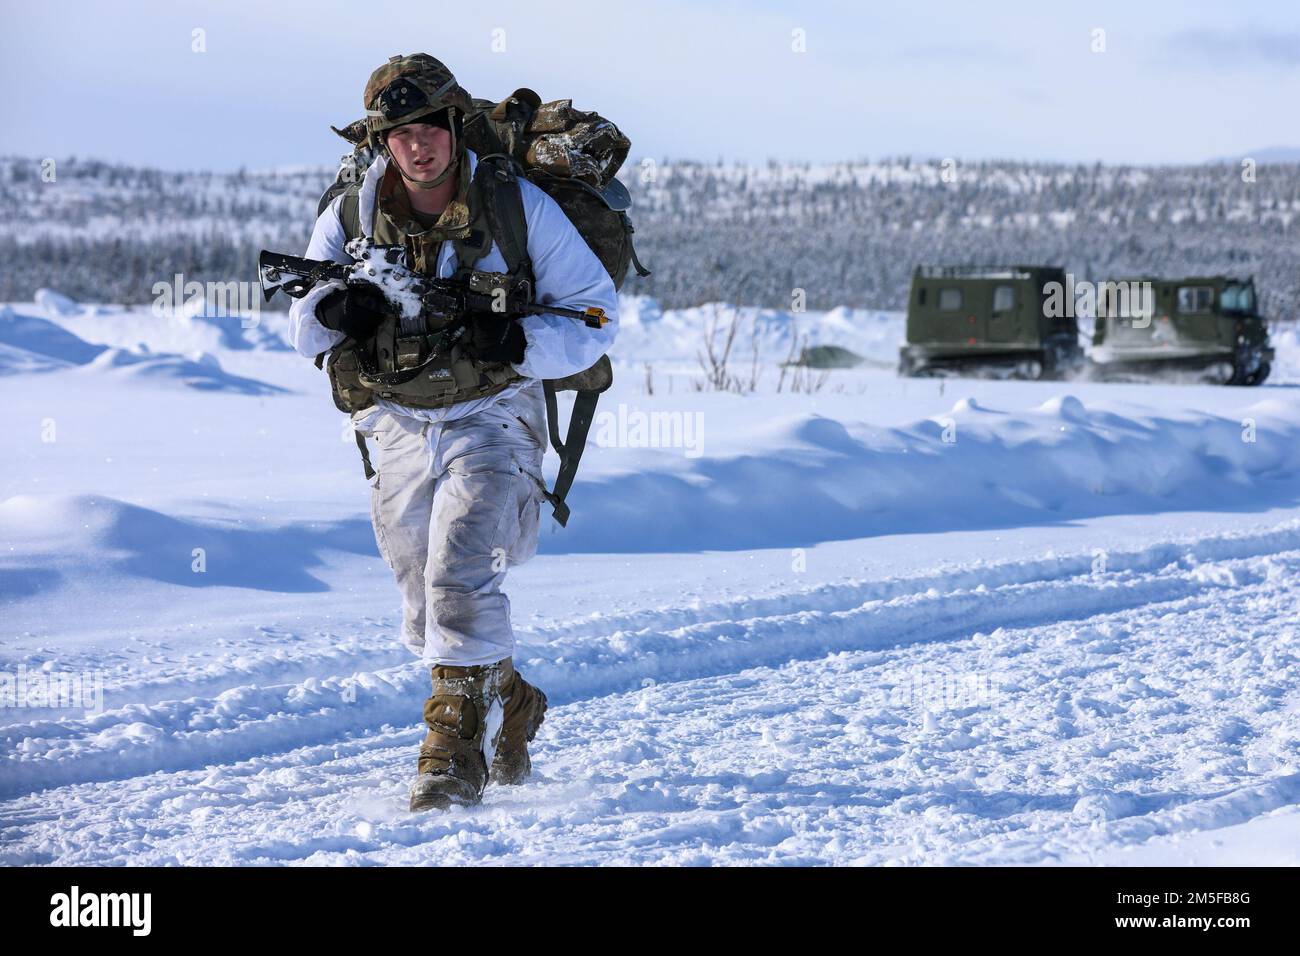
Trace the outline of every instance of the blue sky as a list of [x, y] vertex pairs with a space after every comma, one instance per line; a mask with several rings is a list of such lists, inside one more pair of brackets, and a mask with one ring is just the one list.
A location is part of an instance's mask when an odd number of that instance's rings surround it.
[[[342, 144], [328, 130], [360, 115], [360, 92], [370, 71], [392, 53], [422, 50], [443, 58], [474, 95], [498, 98], [525, 84], [549, 98], [569, 97], [616, 120], [633, 140], [635, 157], [831, 160], [892, 155], [1157, 163], [1191, 162], [1279, 145], [1300, 146], [1300, 3], [1290, 2], [938, 2], [659, 2], [633, 5], [583, 0], [470, 4], [264, 0], [260, 2], [7, 2], [0, 45], [0, 72], [6, 91], [0, 153], [61, 157], [76, 155], [184, 168], [230, 169], [334, 162]], [[205, 30], [206, 53], [191, 50], [194, 29]], [[1105, 53], [1091, 52], [1095, 29], [1105, 29]], [[806, 53], [792, 51], [794, 30], [804, 30]]]

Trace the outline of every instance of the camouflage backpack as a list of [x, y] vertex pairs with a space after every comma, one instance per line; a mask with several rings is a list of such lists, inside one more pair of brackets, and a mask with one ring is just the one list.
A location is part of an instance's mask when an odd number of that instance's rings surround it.
[[[476, 153], [480, 163], [499, 163], [513, 173], [520, 174], [554, 199], [605, 267], [618, 290], [623, 285], [630, 264], [642, 277], [650, 274], [637, 259], [632, 240], [634, 229], [627, 211], [631, 202], [627, 189], [615, 176], [629, 153], [630, 142], [613, 123], [595, 113], [575, 109], [569, 99], [543, 103], [532, 89], [521, 88], [499, 103], [477, 98], [464, 124], [465, 144]], [[342, 128], [330, 127], [355, 148], [343, 157], [336, 180], [321, 196], [318, 215], [339, 195], [349, 193], [375, 158], [364, 119]], [[350, 238], [353, 234], [355, 212], [348, 205], [339, 213]], [[503, 222], [493, 228], [508, 231], [517, 227], [526, 237], [526, 224]], [[509, 213], [516, 208], [512, 202], [488, 204]], [[493, 235], [505, 254], [506, 248], [499, 235]]]

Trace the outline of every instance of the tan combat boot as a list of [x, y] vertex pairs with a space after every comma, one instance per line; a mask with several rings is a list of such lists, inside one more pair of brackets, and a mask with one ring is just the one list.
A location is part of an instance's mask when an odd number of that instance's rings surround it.
[[542, 723], [547, 706], [547, 698], [543, 692], [523, 679], [521, 675], [511, 667], [509, 680], [503, 684], [504, 720], [490, 774], [490, 781], [495, 784], [511, 785], [520, 783], [531, 774], [531, 763], [527, 746]]
[[415, 811], [473, 805], [480, 802], [501, 732], [504, 712], [501, 690], [515, 676], [510, 659], [495, 664], [466, 667], [445, 665], [432, 667], [432, 692], [424, 707], [424, 717], [429, 730], [420, 750], [417, 779], [410, 791], [410, 810]]

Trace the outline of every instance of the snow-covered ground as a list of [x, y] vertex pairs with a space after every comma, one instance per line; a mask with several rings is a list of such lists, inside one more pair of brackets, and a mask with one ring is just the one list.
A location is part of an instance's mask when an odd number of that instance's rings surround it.
[[[522, 669], [553, 702], [534, 747], [535, 778], [515, 790], [489, 789], [482, 807], [415, 817], [405, 810], [428, 674], [397, 642], [397, 591], [375, 548], [359, 457], [318, 371], [283, 345], [280, 314], [243, 329], [240, 321], [79, 306], [52, 294], [0, 309], [0, 394], [9, 410], [0, 493], [0, 672], [29, 696], [0, 709], [0, 863], [1054, 863], [1298, 863], [1300, 850], [1300, 344], [1293, 329], [1277, 330], [1278, 370], [1265, 388], [897, 379], [892, 369], [901, 327], [898, 315], [845, 310], [797, 317], [808, 344], [840, 344], [869, 359], [861, 369], [833, 372], [820, 392], [792, 391], [775, 366], [791, 347], [789, 315], [746, 312], [731, 369], [747, 381], [758, 348], [757, 393], [698, 392], [701, 329], [730, 315], [716, 306], [663, 313], [649, 300], [628, 300], [616, 353], [617, 385], [604, 397], [565, 531], [546, 521], [540, 553], [509, 579]], [[75, 679], [79, 695], [57, 707], [31, 694]]]

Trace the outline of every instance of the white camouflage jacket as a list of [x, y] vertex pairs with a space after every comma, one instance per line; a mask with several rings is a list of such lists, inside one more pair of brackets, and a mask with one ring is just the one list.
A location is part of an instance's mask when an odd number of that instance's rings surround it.
[[[550, 313], [525, 316], [519, 320], [527, 340], [523, 361], [512, 366], [526, 378], [491, 396], [467, 401], [437, 412], [437, 419], [457, 419], [511, 395], [530, 384], [529, 380], [560, 378], [588, 368], [612, 346], [618, 327], [618, 298], [611, 279], [598, 258], [554, 200], [524, 178], [519, 179], [528, 232], [528, 250], [534, 274], [536, 302], [577, 310], [595, 307], [602, 309], [609, 321], [598, 331], [574, 319]], [[316, 304], [340, 282], [322, 283], [291, 305], [289, 316], [290, 342], [299, 353], [312, 359], [336, 345], [344, 336], [321, 325], [315, 315]], [[338, 212], [340, 196], [318, 217], [305, 257], [347, 263], [353, 261], [344, 250], [346, 236]], [[363, 230], [370, 235], [375, 206], [374, 195], [388, 163], [381, 155], [368, 169], [358, 198]], [[453, 243], [443, 243], [437, 266], [437, 277], [451, 277], [457, 266]], [[508, 268], [496, 242], [475, 268], [504, 272]], [[420, 418], [434, 418], [425, 410], [417, 410], [379, 399], [377, 405]], [[474, 151], [466, 150], [471, 176], [478, 161]]]

